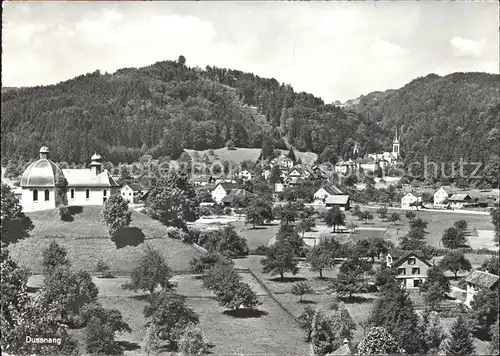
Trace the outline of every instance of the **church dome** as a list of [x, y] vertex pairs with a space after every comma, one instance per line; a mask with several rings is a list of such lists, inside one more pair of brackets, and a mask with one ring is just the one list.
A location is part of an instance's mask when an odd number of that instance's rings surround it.
[[55, 163], [48, 159], [43, 158], [34, 162], [27, 167], [22, 176], [20, 183], [20, 187], [54, 187], [58, 181], [60, 177], [65, 177], [62, 171]]
[[92, 161], [98, 161], [102, 159], [102, 158], [99, 154], [95, 153], [94, 154], [91, 158]]

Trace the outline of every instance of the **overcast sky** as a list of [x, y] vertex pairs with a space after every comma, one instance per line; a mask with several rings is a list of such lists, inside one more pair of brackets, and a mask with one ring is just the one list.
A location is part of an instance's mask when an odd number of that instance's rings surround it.
[[56, 2], [52, 3], [30, 2], [3, 2], [2, 67], [2, 86], [27, 86], [53, 84], [98, 69], [112, 73], [119, 68], [142, 66], [184, 55], [189, 66], [213, 65], [252, 72], [263, 77], [275, 77], [278, 81], [292, 84], [296, 91], [307, 91], [329, 102], [336, 100], [345, 101], [373, 91], [400, 87], [416, 77], [434, 73], [442, 75], [458, 71], [480, 71], [499, 73], [499, 40], [498, 5], [496, 1], [486, 2], [193, 2]]

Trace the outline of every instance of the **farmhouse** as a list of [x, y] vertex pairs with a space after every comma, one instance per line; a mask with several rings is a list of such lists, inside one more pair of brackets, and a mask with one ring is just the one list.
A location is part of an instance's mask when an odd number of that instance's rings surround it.
[[350, 209], [349, 200], [350, 199], [349, 195], [331, 195], [326, 197], [325, 202], [326, 207], [331, 208], [329, 207], [338, 206], [342, 211], [348, 210]]
[[439, 189], [435, 191], [433, 195], [434, 205], [444, 205], [448, 203], [448, 198], [450, 197], [451, 193], [449, 189], [444, 187], [440, 187]]
[[466, 194], [453, 194], [449, 199], [450, 206], [453, 208], [464, 208], [465, 204], [471, 203], [472, 199], [470, 195]]
[[464, 279], [467, 284], [467, 291], [465, 304], [469, 306], [473, 300], [475, 295], [481, 290], [488, 289], [495, 289], [498, 285], [499, 276], [486, 272], [475, 270]]
[[404, 195], [401, 200], [401, 208], [406, 209], [414, 209], [418, 203], [421, 203], [422, 199], [411, 193], [408, 193]]
[[231, 207], [235, 207], [247, 205], [249, 201], [255, 197], [255, 194], [249, 192], [243, 189], [233, 189], [223, 198], [222, 198], [221, 202], [224, 206]]
[[386, 254], [386, 266], [397, 269], [398, 273], [396, 277], [400, 283], [402, 288], [417, 288], [424, 282], [427, 277], [427, 271], [431, 265], [423, 255], [422, 251], [405, 251], [393, 250]]
[[317, 204], [325, 204], [326, 198], [330, 196], [339, 195], [344, 195], [344, 192], [334, 185], [330, 184], [331, 185], [325, 185], [320, 188], [315, 192], [313, 197], [314, 199], [314, 203]]
[[[86, 168], [80, 169], [61, 169], [59, 166], [49, 159], [49, 147], [43, 146], [40, 150], [40, 159], [34, 162], [28, 166], [21, 177], [20, 186], [22, 190], [20, 202], [24, 211], [34, 211], [48, 209], [52, 209], [65, 202], [69, 205], [102, 205], [110, 195], [117, 193], [119, 186], [106, 170], [102, 170], [102, 157], [95, 153], [91, 158], [90, 169]], [[67, 192], [62, 196], [57, 186], [63, 182], [65, 179], [67, 183]]]
[[229, 194], [229, 192], [233, 189], [238, 189], [240, 188], [238, 184], [234, 183], [225, 182], [223, 183], [218, 183], [215, 188], [212, 192], [211, 194], [214, 201], [218, 204], [220, 204], [222, 200], [225, 196]]
[[124, 200], [128, 201], [130, 203], [135, 203], [143, 197], [143, 196], [147, 191], [147, 190], [142, 184], [138, 183], [131, 183], [125, 185], [120, 189], [120, 193]]

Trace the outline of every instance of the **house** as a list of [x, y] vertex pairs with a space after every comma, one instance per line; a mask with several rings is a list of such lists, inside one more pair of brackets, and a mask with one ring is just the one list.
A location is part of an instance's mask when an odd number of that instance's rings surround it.
[[238, 184], [229, 182], [221, 182], [223, 183], [218, 183], [214, 189], [211, 194], [214, 201], [218, 204], [220, 204], [223, 198], [233, 189], [239, 189], [240, 187]]
[[191, 183], [196, 186], [205, 186], [213, 181], [212, 176], [210, 175], [206, 175], [196, 174], [191, 177]]
[[246, 181], [251, 180], [252, 176], [252, 173], [245, 169], [243, 169], [238, 175], [238, 177], [244, 181]]
[[343, 341], [343, 345], [339, 348], [331, 353], [330, 353], [325, 356], [344, 356], [355, 355], [355, 351], [353, 347], [350, 344], [349, 340], [346, 337]]
[[325, 204], [327, 208], [330, 208], [334, 206], [338, 206], [342, 211], [348, 210], [350, 209], [349, 200], [350, 199], [349, 195], [330, 195], [325, 198]]
[[364, 158], [359, 161], [359, 168], [364, 169], [362, 170], [373, 172], [376, 170], [379, 165], [377, 160], [370, 156], [369, 156], [365, 158]]
[[[23, 173], [20, 183], [21, 191], [21, 197], [20, 201], [23, 211], [33, 211], [56, 208], [64, 202], [70, 205], [102, 205], [110, 195], [118, 193], [119, 185], [111, 176], [108, 171], [102, 169], [102, 157], [95, 153], [91, 158], [90, 168], [76, 169], [61, 169], [59, 166], [49, 159], [49, 149], [46, 145], [39, 150], [40, 159], [30, 164]], [[65, 193], [61, 194], [57, 187], [65, 179], [67, 183], [67, 188]]]
[[314, 194], [313, 199], [315, 204], [324, 204], [326, 199], [328, 196], [337, 195], [344, 195], [344, 192], [334, 185], [330, 184], [331, 185], [325, 185], [318, 189]]
[[411, 193], [406, 193], [401, 199], [401, 208], [406, 209], [411, 209], [415, 208], [418, 204], [422, 202], [422, 201], [421, 197], [417, 197], [417, 196]]
[[470, 203], [471, 203], [472, 199], [470, 195], [466, 194], [452, 194], [450, 198], [448, 199], [451, 207], [454, 208], [462, 208], [466, 205]]
[[274, 186], [274, 192], [277, 193], [283, 192], [284, 188], [284, 187], [283, 183], [275, 183]]
[[467, 291], [465, 304], [469, 306], [473, 300], [475, 295], [481, 290], [488, 289], [493, 289], [498, 287], [499, 276], [486, 272], [475, 270], [464, 279], [467, 285]]
[[386, 254], [386, 265], [397, 270], [397, 274], [396, 278], [400, 283], [402, 288], [410, 289], [413, 288], [417, 288], [424, 282], [427, 277], [427, 272], [431, 265], [427, 259], [424, 256], [422, 252], [417, 250], [413, 251], [407, 251], [393, 250]]
[[255, 197], [255, 194], [249, 192], [243, 189], [233, 189], [223, 198], [222, 198], [221, 202], [224, 206], [231, 207], [235, 207], [247, 205], [249, 201]]
[[293, 167], [294, 165], [294, 161], [288, 157], [284, 156], [279, 156], [281, 157], [274, 158], [270, 163], [271, 169], [274, 165], [278, 165], [281, 168], [285, 169], [289, 169]]
[[444, 205], [448, 204], [448, 200], [451, 195], [451, 193], [449, 189], [444, 187], [441, 187], [435, 191], [433, 195], [434, 206], [435, 205]]
[[346, 174], [352, 172], [356, 169], [357, 169], [357, 164], [353, 161], [350, 159], [346, 161], [342, 160], [336, 163], [334, 167], [334, 172], [337, 173]]
[[130, 203], [135, 203], [142, 198], [142, 197], [147, 191], [147, 190], [142, 184], [138, 183], [131, 183], [125, 185], [120, 189], [120, 193], [123, 199], [129, 202]]
[[293, 178], [298, 178], [302, 176], [301, 172], [296, 168], [292, 169], [288, 174], [288, 177]]

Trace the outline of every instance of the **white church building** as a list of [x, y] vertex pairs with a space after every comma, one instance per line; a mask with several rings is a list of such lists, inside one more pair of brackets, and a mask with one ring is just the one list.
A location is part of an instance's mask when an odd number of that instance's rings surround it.
[[[102, 205], [109, 196], [118, 192], [119, 186], [116, 181], [112, 178], [108, 171], [102, 169], [102, 157], [95, 153], [91, 158], [90, 168], [74, 169], [61, 169], [59, 166], [49, 159], [49, 151], [48, 147], [44, 146], [40, 150], [40, 159], [34, 162], [27, 167], [23, 174], [20, 182], [21, 192], [21, 198], [20, 202], [24, 211], [34, 211], [48, 209], [53, 209], [60, 205], [63, 198], [69, 206], [74, 205], [80, 206], [87, 205]], [[67, 182], [67, 191], [65, 197], [59, 197], [57, 187], [58, 183], [64, 178]]]

